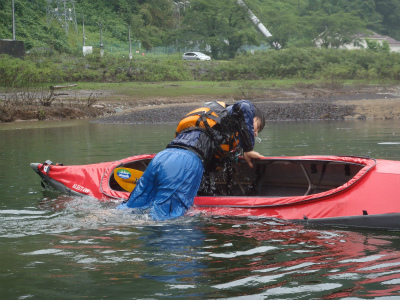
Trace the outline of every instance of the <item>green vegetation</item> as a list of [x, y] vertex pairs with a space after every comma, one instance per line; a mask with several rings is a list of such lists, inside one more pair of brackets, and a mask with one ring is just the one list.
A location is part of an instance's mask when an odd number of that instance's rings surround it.
[[137, 82], [111, 83], [80, 83], [76, 90], [95, 90], [100, 93], [103, 91], [118, 91], [118, 95], [124, 95], [131, 99], [144, 99], [152, 97], [158, 97], [175, 98], [185, 96], [208, 96], [211, 98], [227, 96], [242, 97], [257, 94], [257, 91], [272, 88], [290, 88], [294, 86], [298, 86], [310, 84], [315, 81], [299, 79], [282, 80], [278, 79], [266, 81], [264, 80], [239, 80], [218, 82], [210, 81], [196, 81], [166, 82], [153, 82], [149, 83]]
[[[86, 44], [93, 46], [95, 50], [100, 48], [100, 22], [102, 27], [103, 41], [106, 51], [113, 53], [123, 51], [127, 56], [128, 48], [128, 32], [131, 27], [133, 50], [148, 51], [155, 47], [165, 47], [172, 46], [181, 51], [191, 49], [195, 44], [204, 50], [210, 50], [214, 59], [231, 59], [236, 55], [241, 46], [267, 43], [272, 47], [279, 45], [284, 48], [312, 46], [313, 40], [319, 35], [325, 46], [337, 47], [348, 42], [354, 34], [368, 29], [400, 40], [400, 1], [393, 0], [243, 0], [246, 4], [274, 36], [266, 39], [256, 31], [249, 19], [246, 8], [237, 4], [237, 0], [222, 0], [218, 1], [200, 0], [192, 0], [179, 5], [172, 0], [75, 0], [75, 9], [78, 28], [77, 33], [71, 23], [68, 33], [54, 20], [47, 25], [46, 18], [46, 0], [15, 0], [16, 30], [16, 38], [25, 42], [26, 50], [34, 50], [38, 48], [46, 48], [62, 53], [66, 53], [82, 56], [82, 21], [84, 16]], [[0, 39], [12, 39], [12, 23], [11, 0], [0, 0]]]
[[[387, 43], [382, 44], [367, 39], [367, 49], [357, 50], [340, 50], [341, 46], [352, 41], [354, 35], [371, 30], [400, 40], [400, 0], [243, 0], [247, 7], [238, 4], [238, 0], [193, 0], [182, 2], [170, 0], [75, 0], [77, 31], [70, 22], [68, 32], [55, 19], [48, 23], [46, 16], [47, 0], [15, 0], [16, 39], [24, 41], [27, 54], [23, 60], [0, 54], [0, 112], [0, 121], [5, 122], [20, 118], [44, 120], [54, 114], [72, 117], [87, 115], [96, 116], [99, 112], [93, 106], [102, 90], [117, 91], [119, 97], [134, 100], [155, 97], [207, 96], [214, 97], [235, 97], [254, 98], [271, 88], [309, 87], [314, 86], [334, 88], [357, 83], [387, 84], [400, 81], [400, 53], [391, 53]], [[0, 0], [0, 39], [12, 39], [12, 17], [11, 0]], [[94, 91], [89, 95], [82, 93], [87, 99], [72, 98], [63, 99], [58, 91], [49, 91], [49, 85], [67, 85], [71, 83], [79, 83], [74, 89]], [[212, 61], [182, 61], [181, 54], [197, 48], [212, 55]], [[252, 11], [268, 29], [273, 37], [266, 38], [257, 31], [249, 19], [248, 8]], [[257, 51], [252, 54], [243, 50], [248, 46], [261, 46], [269, 51]], [[83, 56], [82, 45], [93, 46], [93, 54]], [[128, 38], [130, 30], [133, 59], [128, 58]], [[314, 41], [318, 37], [323, 49], [314, 48]], [[165, 49], [164, 55], [156, 54], [156, 47]], [[82, 23], [83, 17], [85, 21], [85, 43], [83, 39]], [[100, 50], [100, 33], [102, 37], [104, 56]]]
[[47, 57], [28, 55], [23, 60], [6, 56], [0, 56], [0, 87], [9, 88], [15, 88], [75, 82], [121, 83], [126, 82], [182, 82], [195, 80], [201, 82], [213, 81], [222, 82], [226, 81], [257, 80], [292, 79], [329, 80], [360, 80], [381, 81], [400, 80], [400, 53], [393, 53], [386, 51], [362, 50], [349, 50], [304, 48], [300, 49], [291, 48], [278, 51], [274, 50], [240, 55], [230, 61], [183, 61], [177, 56], [141, 56], [131, 60], [127, 58], [114, 55], [106, 55], [102, 57], [98, 54], [89, 55], [85, 57], [75, 57], [62, 54], [55, 54]]
[[[348, 42], [355, 33], [368, 29], [400, 38], [400, 2], [396, 0], [244, 0], [246, 4], [259, 18], [274, 36], [266, 39], [257, 32], [248, 18], [247, 8], [238, 5], [236, 0], [211, 1], [207, 0], [191, 0], [190, 5], [182, 7], [169, 0], [76, 0], [75, 5], [78, 24], [78, 33], [71, 24], [68, 33], [54, 20], [48, 25], [46, 21], [46, 0], [15, 0], [16, 24], [17, 39], [24, 40], [28, 52], [23, 60], [0, 55], [0, 90], [17, 95], [19, 91], [33, 90], [42, 94], [40, 103], [49, 103], [54, 99], [47, 95], [49, 85], [80, 83], [78, 88], [99, 90], [116, 86], [121, 93], [133, 97], [160, 96], [245, 94], [267, 86], [327, 82], [340, 85], [348, 81], [359, 81], [381, 83], [392, 82], [400, 79], [400, 53], [390, 53], [387, 45], [368, 40], [368, 50], [345, 50], [335, 49]], [[179, 53], [160, 55], [140, 52], [159, 46], [173, 46], [177, 49], [188, 49], [195, 44], [201, 48], [211, 50], [213, 61], [183, 62]], [[11, 38], [11, 0], [0, 0], [0, 38]], [[245, 44], [256, 45], [267, 42], [271, 49], [267, 51], [257, 51], [253, 54], [239, 50]], [[86, 44], [94, 46], [94, 54], [82, 56], [82, 24], [84, 12]], [[128, 31], [131, 27], [134, 54], [133, 59], [128, 59]], [[311, 46], [318, 35], [326, 49], [319, 49]], [[100, 55], [100, 22], [103, 30], [104, 56]], [[273, 49], [278, 45], [282, 46], [279, 51]]]

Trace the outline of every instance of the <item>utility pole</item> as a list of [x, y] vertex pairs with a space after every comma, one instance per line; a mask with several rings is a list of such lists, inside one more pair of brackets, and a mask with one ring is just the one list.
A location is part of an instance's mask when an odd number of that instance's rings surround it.
[[131, 42], [131, 34], [130, 25], [129, 27], [129, 59], [132, 59]]
[[15, 13], [14, 4], [14, 0], [12, 0], [12, 32], [13, 40], [15, 40]]
[[264, 25], [264, 24], [260, 22], [260, 21], [254, 14], [246, 5], [243, 1], [244, 0], [237, 0], [238, 5], [242, 6], [243, 7], [247, 10], [247, 13], [250, 20], [254, 25], [257, 30], [265, 37], [268, 38], [272, 36], [271, 34]]
[[104, 54], [104, 50], [102, 40], [102, 24], [100, 21], [100, 52], [101, 58]]
[[83, 51], [83, 55], [85, 56], [89, 54], [92, 54], [93, 52], [93, 47], [91, 46], [86, 46], [85, 43], [86, 39], [85, 35], [84, 22], [84, 16], [82, 13], [82, 23], [83, 39], [83, 45], [82, 49]]
[[84, 15], [82, 15], [83, 23], [83, 30], [82, 28], [83, 32], [83, 47], [85, 47], [85, 37], [84, 22]]

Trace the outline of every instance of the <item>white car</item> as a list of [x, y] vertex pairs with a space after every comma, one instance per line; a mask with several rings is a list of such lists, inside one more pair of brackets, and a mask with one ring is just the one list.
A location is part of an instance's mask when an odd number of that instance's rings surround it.
[[211, 60], [211, 57], [203, 53], [199, 52], [187, 52], [183, 54], [182, 59], [185, 60], [202, 60], [207, 61]]

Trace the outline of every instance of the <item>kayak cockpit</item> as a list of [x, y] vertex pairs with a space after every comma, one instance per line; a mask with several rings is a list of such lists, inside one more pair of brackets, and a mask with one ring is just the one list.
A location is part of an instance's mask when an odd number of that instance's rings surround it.
[[[133, 170], [143, 172], [145, 171], [147, 167], [151, 160], [151, 158], [146, 158], [148, 159], [145, 159], [130, 161], [117, 165], [118, 166], [114, 169], [120, 169]], [[117, 191], [126, 192], [127, 190], [123, 184], [121, 186], [121, 182], [119, 177], [118, 177], [116, 172], [115, 171], [110, 173], [109, 182], [109, 186], [112, 190]]]
[[252, 169], [244, 161], [238, 164], [232, 165], [231, 170], [225, 168], [215, 172], [203, 175], [203, 181], [198, 193], [199, 196], [223, 196], [266, 197], [270, 198], [279, 197], [291, 197], [313, 195], [336, 189], [351, 181], [367, 165], [358, 161], [354, 162], [331, 160], [308, 160], [284, 158], [268, 159], [256, 161]]
[[[241, 158], [238, 163], [226, 164], [215, 171], [204, 174], [197, 196], [210, 196], [217, 197], [221, 196], [273, 198], [310, 196], [323, 193], [337, 192], [337, 188], [343, 188], [351, 185], [367, 173], [377, 163], [373, 159], [354, 157], [326, 156], [328, 157], [319, 156], [315, 157], [309, 156], [302, 157], [271, 157], [253, 161], [254, 167], [252, 168]], [[112, 164], [105, 174], [109, 174], [108, 185], [112, 192], [129, 192], [134, 188], [124, 189], [115, 171], [122, 168], [132, 171], [137, 171], [144, 172], [151, 161], [152, 156], [147, 156], [139, 159], [116, 162]]]

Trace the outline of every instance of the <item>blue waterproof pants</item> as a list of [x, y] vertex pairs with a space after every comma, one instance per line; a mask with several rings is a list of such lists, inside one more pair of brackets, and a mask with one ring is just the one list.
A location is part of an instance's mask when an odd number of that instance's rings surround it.
[[188, 150], [176, 148], [167, 148], [155, 156], [138, 182], [135, 188], [132, 192], [127, 202], [119, 205], [117, 209], [129, 208], [150, 209], [150, 216], [155, 220], [163, 220], [175, 218], [183, 215], [192, 205], [200, 184], [204, 168], [201, 159], [194, 153]]

